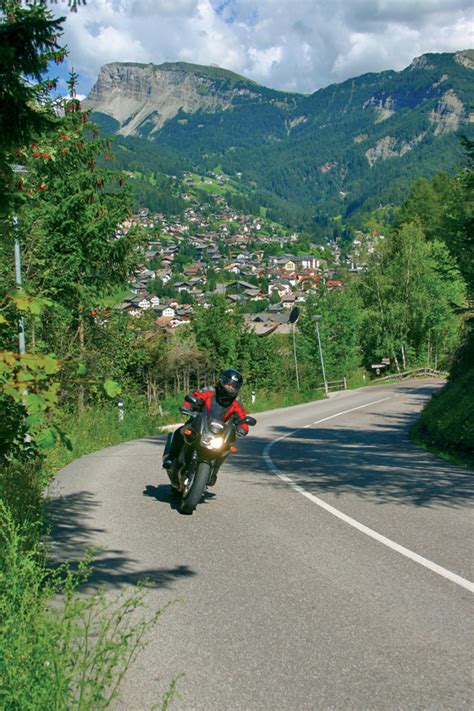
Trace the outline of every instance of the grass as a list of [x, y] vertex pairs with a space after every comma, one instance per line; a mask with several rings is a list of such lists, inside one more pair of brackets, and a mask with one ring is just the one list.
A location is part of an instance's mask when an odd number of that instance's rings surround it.
[[101, 298], [99, 305], [105, 308], [111, 308], [117, 304], [121, 303], [126, 298], [133, 295], [129, 289], [122, 289], [116, 291]]
[[474, 368], [471, 367], [461, 376], [450, 381], [439, 392], [435, 393], [430, 401], [423, 411], [411, 434], [414, 442], [440, 456], [461, 465], [474, 469]]
[[[80, 417], [65, 416], [61, 424], [71, 432], [73, 451], [58, 447], [47, 463], [38, 461], [10, 462], [0, 466], [0, 708], [10, 711], [63, 711], [68, 708], [83, 711], [106, 709], [118, 696], [123, 678], [138, 653], [147, 643], [155, 625], [165, 608], [152, 611], [146, 610], [145, 589], [139, 586], [123, 594], [110, 596], [103, 588], [86, 595], [81, 589], [93, 567], [90, 560], [78, 562], [76, 574], [67, 565], [57, 566], [51, 563], [44, 539], [48, 524], [45, 518], [44, 486], [53, 471], [81, 454], [114, 443], [157, 432], [159, 417], [151, 416], [140, 401], [122, 422], [118, 422], [116, 409], [109, 406], [84, 412]], [[155, 708], [168, 709], [175, 695], [177, 676]]]
[[117, 406], [113, 404], [106, 404], [101, 407], [86, 408], [82, 413], [71, 413], [63, 415], [59, 422], [60, 428], [67, 434], [71, 444], [71, 449], [63, 444], [50, 451], [47, 461], [47, 467], [52, 472], [56, 471], [75, 459], [81, 456], [106, 447], [158, 433], [161, 425], [165, 424], [167, 417], [158, 415], [150, 414], [148, 406], [144, 398], [138, 398], [134, 401], [125, 402], [124, 420], [120, 420]]
[[430, 401], [424, 409], [417, 423], [412, 429], [411, 435], [414, 442], [438, 455], [463, 466], [474, 469], [474, 322], [468, 328], [468, 333], [466, 341], [459, 353], [447, 383], [441, 390], [434, 394]]
[[148, 616], [135, 612], [144, 605], [144, 591], [140, 590], [109, 598], [102, 589], [90, 595], [79, 594], [78, 587], [87, 577], [88, 567], [86, 563], [79, 566], [79, 572], [74, 574], [65, 566], [54, 569], [48, 564], [41, 541], [39, 526], [28, 521], [18, 522], [15, 515], [4, 501], [0, 501], [0, 708], [10, 711], [63, 711], [68, 708], [83, 711], [106, 709], [119, 693], [120, 684], [129, 666], [143, 646], [164, 608]]
[[256, 391], [256, 400], [254, 404], [251, 403], [251, 390], [244, 388], [243, 394], [243, 398], [246, 408], [249, 413], [255, 413], [302, 404], [316, 400], [323, 399], [324, 394], [322, 389], [313, 390], [311, 389], [305, 389], [298, 392], [296, 389], [290, 389], [286, 391], [270, 392], [263, 389]]

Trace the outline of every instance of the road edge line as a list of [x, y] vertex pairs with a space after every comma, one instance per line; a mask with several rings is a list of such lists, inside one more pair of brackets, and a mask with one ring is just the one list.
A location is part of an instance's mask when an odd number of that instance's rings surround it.
[[[373, 539], [437, 574], [474, 593], [474, 583], [458, 575], [382, 535], [335, 508], [318, 497], [305, 490], [302, 486], [293, 481], [290, 477], [282, 473], [274, 463], [269, 454], [272, 447], [277, 443], [308, 427], [307, 425], [298, 428], [268, 443], [263, 452], [263, 457], [268, 467], [274, 474], [291, 488], [334, 516]], [[392, 399], [390, 396], [325, 417], [312, 423], [313, 426], [360, 409]]]

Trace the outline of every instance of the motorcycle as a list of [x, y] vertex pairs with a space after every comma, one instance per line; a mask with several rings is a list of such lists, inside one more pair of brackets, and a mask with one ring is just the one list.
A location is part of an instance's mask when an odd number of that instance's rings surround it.
[[[192, 409], [182, 406], [179, 410], [192, 418], [182, 429], [184, 443], [177, 460], [170, 469], [166, 469], [173, 491], [180, 499], [178, 509], [181, 514], [192, 514], [202, 498], [207, 486], [215, 483], [218, 470], [229, 454], [237, 452], [237, 448], [234, 444], [237, 434], [237, 427], [243, 423], [253, 427], [256, 423], [255, 417], [247, 416], [243, 419], [232, 417], [225, 423], [223, 419], [224, 408], [217, 406], [208, 411], [201, 399], [188, 394], [185, 399]], [[165, 459], [170, 448], [172, 435], [168, 435], [163, 457]]]

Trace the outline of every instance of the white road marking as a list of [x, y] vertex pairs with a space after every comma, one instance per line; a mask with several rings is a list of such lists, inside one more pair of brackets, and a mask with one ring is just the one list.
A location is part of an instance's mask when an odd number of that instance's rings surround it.
[[[474, 583], [431, 561], [384, 536], [347, 515], [306, 490], [301, 485], [297, 484], [289, 477], [281, 472], [272, 461], [269, 452], [276, 443], [285, 439], [302, 429], [310, 426], [306, 425], [271, 441], [265, 448], [263, 455], [265, 461], [270, 470], [279, 478], [286, 483], [293, 489], [320, 507], [361, 532], [404, 556], [468, 590], [474, 593]], [[354, 411], [392, 399], [390, 396], [363, 405], [348, 409], [313, 422], [316, 425]]]

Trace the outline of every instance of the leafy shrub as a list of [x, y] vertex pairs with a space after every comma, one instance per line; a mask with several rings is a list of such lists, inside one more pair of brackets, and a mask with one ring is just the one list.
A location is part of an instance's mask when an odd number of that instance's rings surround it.
[[[87, 576], [87, 564], [83, 564], [74, 576], [65, 566], [55, 570], [48, 569], [39, 539], [32, 545], [31, 523], [17, 523], [5, 503], [0, 501], [0, 538], [2, 554], [0, 572], [0, 707], [12, 711], [51, 711], [105, 709], [118, 694], [120, 684], [127, 669], [137, 653], [145, 644], [145, 632], [149, 632], [165, 608], [147, 617], [137, 610], [144, 605], [143, 591], [109, 598], [102, 589], [90, 595], [79, 594], [77, 587]], [[163, 708], [168, 706], [174, 683], [164, 699]]]
[[413, 429], [412, 434], [415, 440], [422, 443], [440, 453], [446, 453], [459, 457], [467, 463], [474, 463], [474, 328], [472, 324], [465, 345], [460, 351], [450, 375], [449, 381], [446, 386], [433, 397], [423, 411], [419, 420]]
[[61, 429], [67, 433], [72, 448], [62, 445], [49, 452], [48, 461], [48, 468], [56, 470], [80, 456], [90, 453], [99, 449], [157, 433], [162, 420], [160, 416], [150, 414], [145, 398], [135, 398], [125, 402], [124, 416], [123, 421], [119, 419], [117, 405], [108, 404], [84, 409], [81, 413], [74, 412], [61, 415], [59, 421]]

